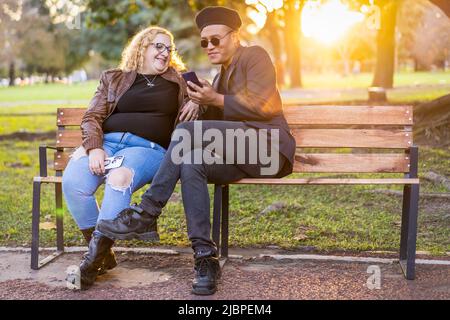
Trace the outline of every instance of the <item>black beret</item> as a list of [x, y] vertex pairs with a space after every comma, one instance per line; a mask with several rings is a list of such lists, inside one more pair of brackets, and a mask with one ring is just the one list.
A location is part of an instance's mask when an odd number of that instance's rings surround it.
[[238, 30], [242, 25], [242, 21], [240, 17], [238, 12], [232, 9], [220, 6], [210, 6], [203, 9], [197, 14], [195, 19], [197, 26], [200, 30], [209, 25], [213, 25], [217, 24], [221, 25], [225, 25], [229, 27], [234, 30]]

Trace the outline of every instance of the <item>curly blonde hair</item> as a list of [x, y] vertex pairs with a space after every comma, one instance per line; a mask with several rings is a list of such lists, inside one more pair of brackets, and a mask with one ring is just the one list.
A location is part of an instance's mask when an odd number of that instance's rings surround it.
[[[119, 67], [122, 71], [127, 72], [132, 71], [141, 72], [144, 64], [144, 56], [147, 49], [150, 44], [158, 34], [163, 34], [170, 37], [171, 45], [174, 46], [174, 38], [171, 32], [163, 28], [155, 26], [150, 26], [140, 31], [133, 37], [125, 48], [122, 53], [122, 58]], [[186, 68], [180, 57], [175, 50], [171, 52], [171, 57], [169, 65], [178, 71], [186, 70]]]

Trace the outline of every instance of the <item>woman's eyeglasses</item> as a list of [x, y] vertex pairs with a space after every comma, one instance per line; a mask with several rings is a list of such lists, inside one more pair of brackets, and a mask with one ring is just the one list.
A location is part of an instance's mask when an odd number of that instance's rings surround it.
[[210, 40], [204, 39], [202, 39], [200, 43], [202, 48], [207, 48], [209, 43], [211, 43], [214, 47], [219, 46], [221, 38], [222, 39], [223, 39], [229, 34], [233, 32], [233, 30], [230, 31], [220, 38], [216, 37], [212, 37]]
[[169, 54], [177, 50], [175, 47], [171, 46], [166, 46], [165, 44], [161, 43], [149, 43], [152, 45], [156, 48], [157, 51], [161, 53], [167, 50]]

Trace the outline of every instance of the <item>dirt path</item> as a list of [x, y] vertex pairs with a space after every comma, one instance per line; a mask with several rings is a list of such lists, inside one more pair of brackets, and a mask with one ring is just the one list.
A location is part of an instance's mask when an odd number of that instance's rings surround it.
[[[38, 271], [29, 270], [29, 253], [4, 252], [0, 254], [0, 299], [161, 299], [186, 299], [190, 300], [215, 299], [450, 299], [450, 265], [417, 265], [417, 279], [413, 281], [405, 281], [397, 263], [373, 263], [299, 260], [277, 260], [264, 258], [246, 257], [239, 259], [231, 259], [226, 263], [217, 293], [209, 297], [198, 297], [190, 293], [190, 283], [192, 276], [192, 259], [190, 254], [184, 253], [173, 255], [124, 253], [118, 254], [119, 266], [105, 275], [100, 277], [94, 287], [87, 291], [73, 291], [66, 288], [65, 273], [68, 266], [78, 264], [81, 253], [66, 254], [47, 266]], [[378, 290], [376, 281], [372, 281], [378, 267], [381, 275]]]

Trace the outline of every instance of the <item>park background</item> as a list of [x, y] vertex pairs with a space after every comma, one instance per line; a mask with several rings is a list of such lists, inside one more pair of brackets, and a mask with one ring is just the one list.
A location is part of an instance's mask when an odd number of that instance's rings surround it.
[[[118, 66], [121, 51], [131, 36], [148, 25], [161, 25], [174, 33], [176, 45], [188, 68], [211, 80], [217, 70], [209, 64], [199, 45], [199, 35], [194, 23], [195, 12], [207, 5], [225, 5], [238, 9], [244, 20], [242, 35], [244, 45], [262, 45], [268, 50], [277, 68], [278, 80], [286, 108], [293, 104], [397, 105], [414, 104], [415, 122], [415, 140], [420, 148], [419, 176], [422, 180], [419, 214], [418, 250], [445, 256], [450, 250], [450, 66], [450, 6], [448, 0], [302, 0], [192, 1], [146, 0], [125, 1], [1, 0], [0, 8], [0, 246], [29, 246], [31, 241], [32, 178], [38, 174], [38, 145], [54, 143], [56, 125], [55, 112], [58, 107], [86, 107], [96, 88], [101, 71]], [[400, 187], [354, 186], [232, 186], [230, 209], [230, 245], [242, 247], [275, 246], [309, 252], [366, 251], [397, 251], [400, 239], [401, 199], [396, 193]], [[178, 187], [159, 222], [161, 245], [189, 246], [181, 197]], [[43, 187], [41, 231], [41, 246], [54, 246], [56, 234], [55, 230], [54, 187], [50, 185]], [[82, 245], [83, 239], [65, 206], [65, 245]], [[368, 96], [371, 87], [381, 88], [387, 96]], [[144, 190], [139, 190], [132, 198], [137, 202]], [[126, 242], [131, 246], [147, 246], [141, 242]], [[97, 195], [100, 204], [103, 191], [101, 186]]]

